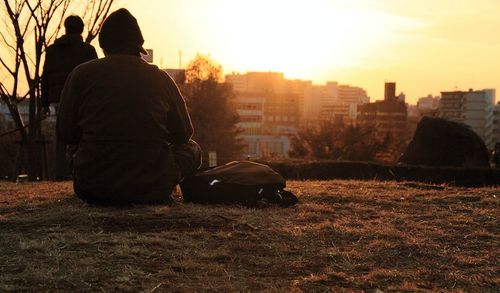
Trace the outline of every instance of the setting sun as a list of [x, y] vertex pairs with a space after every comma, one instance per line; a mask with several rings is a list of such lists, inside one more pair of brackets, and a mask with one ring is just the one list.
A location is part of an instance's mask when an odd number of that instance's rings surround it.
[[[365, 88], [372, 100], [383, 98], [383, 81], [395, 81], [410, 103], [415, 103], [420, 97], [455, 89], [467, 89], [500, 88], [498, 69], [500, 65], [500, 36], [496, 30], [500, 25], [500, 0], [459, 1], [409, 0], [405, 1], [387, 0], [289, 0], [210, 0], [150, 0], [146, 1], [128, 0], [115, 1], [114, 10], [123, 7], [129, 9], [138, 19], [145, 41], [145, 47], [154, 50], [154, 63], [163, 68], [185, 67], [197, 53], [207, 54], [223, 66], [225, 73], [255, 71], [272, 71], [283, 72], [287, 78], [310, 80], [315, 84], [336, 81]], [[7, 74], [4, 70], [0, 75], [0, 81], [5, 81]], [[96, 40], [92, 43], [98, 47]]]
[[364, 87], [373, 99], [382, 99], [384, 80], [398, 81], [398, 90], [406, 92], [409, 102], [415, 103], [417, 99], [430, 93], [437, 94], [442, 90], [477, 88], [500, 88], [497, 70], [500, 66], [500, 38], [495, 28], [500, 27], [500, 2], [493, 0], [465, 1], [417, 1], [371, 0], [349, 1], [341, 0], [279, 1], [214, 0], [210, 1], [165, 1], [151, 0], [145, 5], [142, 1], [124, 0], [118, 4], [129, 9], [138, 17], [148, 47], [155, 50], [155, 63], [167, 67], [179, 67], [179, 50], [182, 50], [182, 63], [184, 67], [198, 52], [210, 55], [224, 67], [225, 72], [266, 71], [282, 71], [287, 77], [307, 79], [319, 84], [331, 80]]
[[[294, 78], [316, 78], [331, 68], [346, 68], [358, 65], [371, 54], [380, 49], [380, 45], [389, 42], [398, 29], [406, 29], [419, 26], [419, 23], [400, 17], [395, 17], [382, 12], [374, 12], [337, 5], [330, 1], [292, 1], [286, 4], [281, 1], [267, 1], [257, 0], [250, 4], [239, 1], [214, 1], [204, 10], [197, 10], [191, 17], [193, 24], [203, 28], [202, 39], [210, 45], [212, 53], [223, 59], [225, 68], [269, 71], [281, 71]], [[225, 52], [220, 57], [218, 52]]]
[[[309, 3], [301, 2], [294, 2], [284, 7], [281, 2], [258, 1], [243, 8], [236, 2], [228, 2], [220, 4], [224, 15], [230, 16], [207, 27], [224, 35], [225, 41], [219, 43], [220, 50], [226, 48], [231, 54], [226, 57], [226, 62], [255, 70], [268, 70], [281, 71], [292, 77], [301, 78], [307, 78], [316, 74], [326, 67], [347, 67], [355, 65], [366, 52], [375, 47], [375, 39], [387, 39], [387, 34], [383, 29], [383, 24], [370, 27], [370, 22], [375, 22], [373, 18], [363, 17], [362, 13], [354, 11], [336, 11], [332, 5], [324, 2]], [[371, 33], [370, 38], [361, 38], [369, 29]]]

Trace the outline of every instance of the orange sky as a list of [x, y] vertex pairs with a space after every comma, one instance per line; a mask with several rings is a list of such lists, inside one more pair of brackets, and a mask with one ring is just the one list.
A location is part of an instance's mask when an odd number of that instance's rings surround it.
[[[145, 47], [154, 49], [155, 63], [163, 67], [178, 67], [179, 61], [178, 53], [181, 49], [183, 65], [187, 64], [197, 52], [207, 54], [223, 65], [225, 72], [268, 71], [284, 72], [286, 77], [311, 80], [316, 84], [332, 81], [364, 87], [372, 101], [383, 98], [383, 81], [397, 81], [397, 92], [406, 92], [407, 102], [416, 103], [417, 99], [428, 94], [439, 95], [440, 91], [491, 88], [500, 89], [500, 0], [150, 0], [117, 0], [114, 9], [125, 7], [137, 17], [146, 41]], [[5, 74], [1, 74], [1, 81], [5, 79]]]
[[500, 0], [275, 0], [150, 0], [146, 1], [130, 0], [119, 0], [117, 7], [126, 7], [137, 17], [146, 41], [145, 46], [155, 50], [155, 63], [170, 67], [178, 67], [178, 49], [183, 51], [183, 64], [187, 63], [197, 52], [209, 54], [223, 66], [226, 73], [234, 71], [281, 71], [289, 78], [309, 79], [320, 84], [328, 80], [364, 87], [373, 100], [382, 98], [384, 81], [397, 81], [397, 92], [404, 91], [409, 101], [414, 104], [419, 97], [429, 94], [437, 95], [443, 90], [477, 88], [500, 88]]

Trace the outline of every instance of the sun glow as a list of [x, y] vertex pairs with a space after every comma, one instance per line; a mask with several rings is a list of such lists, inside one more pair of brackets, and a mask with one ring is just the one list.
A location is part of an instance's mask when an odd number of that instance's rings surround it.
[[[405, 92], [408, 100], [415, 104], [418, 98], [430, 94], [437, 95], [442, 90], [463, 89], [500, 88], [498, 73], [500, 66], [500, 36], [497, 29], [500, 25], [500, 0], [459, 1], [447, 0], [416, 0], [412, 1], [380, 0], [149, 0], [118, 0], [112, 10], [125, 7], [137, 18], [144, 36], [146, 48], [154, 50], [154, 63], [164, 68], [186, 67], [197, 53], [208, 54], [223, 67], [225, 73], [255, 71], [277, 71], [285, 73], [286, 78], [298, 78], [312, 81], [317, 84], [332, 81], [364, 87], [374, 100], [383, 97], [383, 81], [388, 80], [397, 82], [399, 91]], [[0, 66], [0, 82], [8, 83], [9, 73]], [[5, 56], [6, 47], [0, 46], [0, 55]], [[104, 56], [95, 40], [95, 45], [100, 56]]]
[[[431, 0], [409, 1], [377, 0], [267, 0], [150, 0], [146, 6], [135, 0], [122, 0], [131, 11], [135, 11], [144, 33], [147, 47], [155, 49], [155, 63], [164, 67], [186, 66], [198, 52], [209, 55], [223, 66], [225, 73], [255, 71], [276, 71], [285, 73], [285, 77], [311, 80], [317, 84], [332, 81], [364, 87], [376, 99], [382, 96], [384, 79], [397, 81], [400, 89], [408, 95], [410, 100], [448, 88], [467, 83], [470, 78], [470, 69], [478, 66], [461, 66], [457, 72], [456, 65], [464, 63], [485, 64], [488, 68], [481, 84], [487, 87], [497, 83], [493, 73], [498, 66], [491, 64], [492, 56], [498, 56], [498, 45], [490, 45], [485, 54], [476, 54], [483, 48], [475, 45], [499, 39], [487, 28], [498, 27], [497, 9], [489, 5], [491, 13], [485, 14], [480, 6], [469, 4], [444, 3]], [[477, 24], [477, 15], [485, 15], [489, 17]], [[478, 0], [483, 2], [496, 0]]]
[[[214, 31], [208, 35], [219, 35], [221, 39], [214, 42], [219, 48], [214, 51], [230, 52], [229, 56], [224, 56], [227, 68], [246, 68], [250, 70], [271, 70], [285, 72], [289, 77], [302, 78], [310, 78], [321, 74], [329, 68], [341, 68], [355, 66], [371, 51], [378, 49], [377, 44], [389, 41], [391, 36], [389, 16], [381, 13], [365, 12], [361, 10], [351, 10], [339, 8], [327, 1], [266, 1], [258, 0], [245, 5], [238, 1], [223, 1], [212, 8], [218, 11], [218, 15], [224, 15], [223, 19], [205, 19], [206, 29]], [[212, 15], [208, 13], [203, 15]]]

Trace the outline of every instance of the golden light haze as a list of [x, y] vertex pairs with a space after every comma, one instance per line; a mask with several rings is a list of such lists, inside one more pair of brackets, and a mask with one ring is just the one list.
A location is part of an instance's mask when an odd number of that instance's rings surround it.
[[397, 81], [397, 92], [404, 91], [409, 102], [415, 103], [418, 98], [429, 94], [438, 95], [443, 90], [495, 88], [500, 91], [500, 0], [146, 0], [117, 0], [114, 9], [125, 7], [137, 17], [146, 42], [144, 47], [154, 49], [155, 64], [165, 67], [178, 67], [179, 61], [178, 51], [182, 49], [182, 59], [184, 67], [198, 52], [209, 55], [223, 66], [225, 73], [253, 71], [275, 71], [284, 72], [286, 77], [311, 80], [318, 85], [331, 80], [365, 88], [372, 100], [383, 99], [383, 81]]
[[139, 20], [146, 42], [145, 46], [155, 50], [155, 63], [170, 67], [177, 67], [179, 62], [178, 51], [182, 49], [184, 66], [197, 52], [208, 54], [223, 65], [225, 72], [268, 71], [282, 71], [287, 78], [311, 79], [315, 83], [322, 83], [328, 80], [364, 87], [373, 100], [383, 98], [383, 81], [395, 81], [399, 91], [405, 91], [408, 101], [415, 103], [419, 97], [431, 94], [437, 95], [443, 90], [478, 88], [500, 88], [500, 1], [496, 0], [298, 0], [150, 0], [146, 1], [124, 0], [116, 5], [128, 8]]

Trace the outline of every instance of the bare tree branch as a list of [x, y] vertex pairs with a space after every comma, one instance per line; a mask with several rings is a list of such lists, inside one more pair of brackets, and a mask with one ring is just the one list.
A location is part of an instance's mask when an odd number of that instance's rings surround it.
[[0, 37], [3, 41], [4, 45], [8, 48], [14, 51], [17, 49], [12, 45], [9, 43], [12, 43], [8, 41], [4, 34], [0, 31]]
[[0, 62], [8, 72], [12, 75], [14, 75], [14, 72], [3, 59], [4, 58], [0, 58]]
[[[93, 2], [91, 18], [87, 21], [87, 36], [85, 40], [89, 44], [98, 34], [100, 30], [102, 24], [108, 15], [111, 8], [115, 0], [89, 0]], [[96, 1], [99, 3], [96, 11], [94, 11], [94, 8]]]
[[0, 83], [0, 94], [1, 98], [5, 103], [9, 109], [10, 112], [12, 117], [15, 122], [16, 126], [20, 129], [22, 138], [26, 139], [27, 135], [24, 122], [18, 110], [17, 106], [18, 105], [13, 103], [12, 97], [7, 94], [7, 90], [4, 86], [4, 85]]
[[[37, 5], [33, 7], [30, 2], [31, 1], [25, 1], [26, 4], [31, 13], [30, 16], [30, 18], [34, 18], [35, 24], [37, 26], [41, 25], [40, 24], [40, 18], [38, 17], [36, 17], [37, 10], [39, 10], [41, 6], [41, 1], [39, 0], [37, 3]], [[28, 27], [30, 26], [25, 26]]]
[[66, 12], [67, 12], [71, 2], [70, 0], [63, 0], [61, 6], [62, 4], [62, 13], [61, 17], [58, 18], [58, 23], [54, 32], [47, 37], [46, 38], [44, 46], [44, 48], [45, 50], [48, 44], [53, 42], [56, 37], [58, 36], [65, 18], [64, 15], [65, 17]]
[[[39, 160], [37, 153], [37, 147], [35, 143], [41, 133], [39, 119], [41, 111], [41, 90], [40, 86], [42, 66], [42, 58], [47, 46], [58, 36], [66, 15], [71, 11], [72, 4], [76, 7], [76, 11], [83, 11], [85, 16], [84, 21], [87, 25], [89, 32], [85, 40], [89, 42], [96, 37], [102, 23], [107, 16], [114, 0], [88, 0], [82, 1], [74, 0], [0, 0], [0, 45], [11, 53], [0, 57], [0, 68], [4, 68], [9, 75], [8, 82], [10, 92], [5, 88], [5, 84], [1, 84], [2, 100], [8, 100], [9, 110], [15, 121], [17, 128], [22, 128], [22, 139], [28, 148], [27, 152], [29, 164], [28, 173], [31, 179], [36, 177]], [[24, 100], [29, 100], [29, 123], [25, 124], [19, 115], [17, 104]], [[21, 126], [25, 125], [30, 125], [27, 129]], [[23, 94], [19, 95], [20, 90]]]

